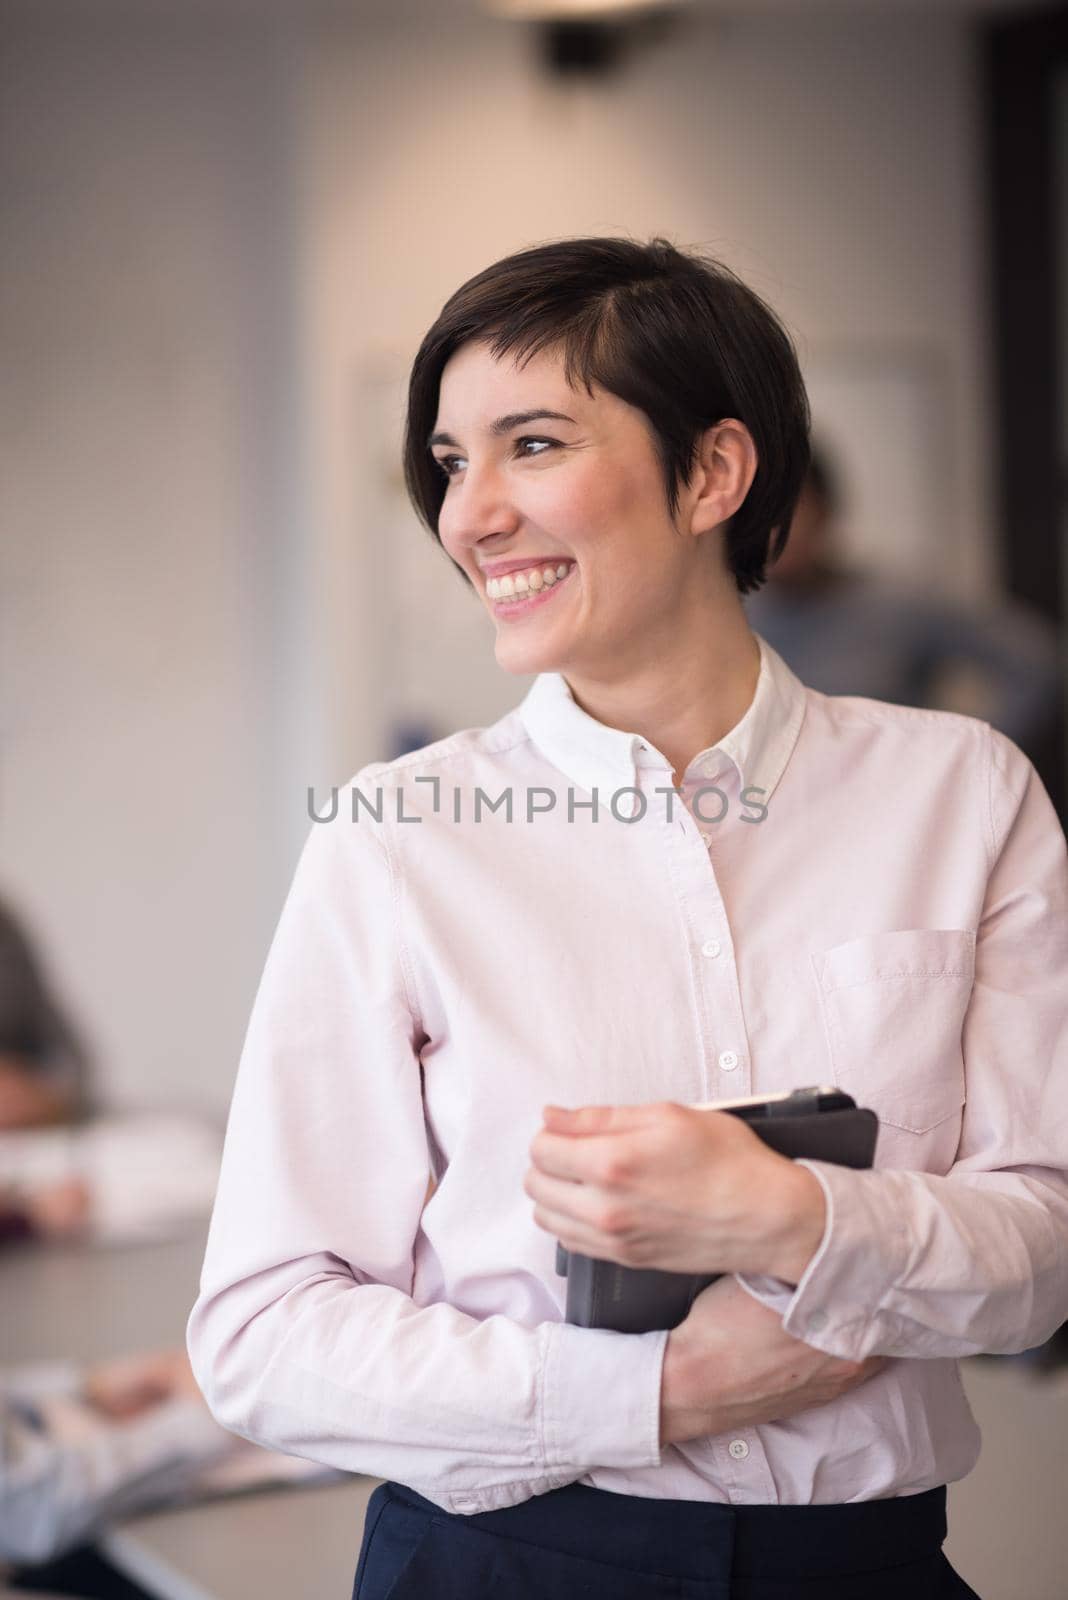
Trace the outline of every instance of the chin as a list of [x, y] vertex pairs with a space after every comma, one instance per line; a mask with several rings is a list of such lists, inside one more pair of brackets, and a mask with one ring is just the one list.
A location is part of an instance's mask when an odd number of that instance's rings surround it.
[[498, 666], [507, 673], [518, 676], [560, 671], [563, 665], [561, 654], [558, 649], [553, 649], [549, 640], [521, 639], [499, 635], [496, 640], [495, 653]]

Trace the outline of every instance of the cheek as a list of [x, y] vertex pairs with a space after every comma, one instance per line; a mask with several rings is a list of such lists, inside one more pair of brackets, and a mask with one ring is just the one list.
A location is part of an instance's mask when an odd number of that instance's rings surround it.
[[663, 515], [663, 508], [650, 506], [648, 502], [648, 486], [641, 477], [623, 466], [616, 468], [600, 466], [597, 471], [566, 484], [547, 486], [546, 500], [539, 515], [544, 524], [572, 547], [576, 556], [611, 553], [613, 560], [629, 565], [646, 561], [656, 525], [652, 518]]

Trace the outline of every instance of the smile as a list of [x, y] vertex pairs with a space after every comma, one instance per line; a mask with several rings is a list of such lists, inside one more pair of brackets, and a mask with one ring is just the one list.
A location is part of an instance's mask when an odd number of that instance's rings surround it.
[[486, 594], [493, 604], [494, 613], [503, 616], [522, 614], [550, 600], [555, 591], [565, 582], [576, 564], [572, 561], [563, 560], [555, 565], [546, 565], [512, 573], [498, 579], [490, 578], [486, 584]]

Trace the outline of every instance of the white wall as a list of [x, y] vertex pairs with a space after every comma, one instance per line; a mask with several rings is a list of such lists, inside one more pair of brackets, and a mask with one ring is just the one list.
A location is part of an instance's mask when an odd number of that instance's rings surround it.
[[37, 9], [5, 17], [0, 157], [3, 463], [1, 600], [4, 648], [0, 717], [0, 890], [20, 906], [101, 1060], [104, 1089], [120, 1100], [224, 1103], [283, 882], [276, 734], [284, 594], [278, 593], [280, 442], [292, 303], [281, 197], [288, 143], [276, 45], [242, 23], [108, 17]]
[[965, 22], [916, 13], [719, 20], [706, 14], [605, 85], [554, 87], [539, 78], [522, 31], [455, 12], [394, 20], [295, 8], [285, 29], [253, 8], [175, 10], [157, 0], [150, 15], [102, 24], [109, 7], [8, 7], [0, 88], [4, 477], [0, 596], [5, 658], [0, 704], [0, 883], [28, 913], [103, 1059], [106, 1084], [117, 1098], [226, 1100], [255, 983], [302, 834], [305, 785], [339, 782], [383, 751], [395, 643], [400, 573], [441, 592], [435, 634], [407, 663], [406, 693], [428, 692], [449, 727], [488, 720], [516, 702], [525, 686], [496, 669], [484, 619], [398, 500], [385, 468], [405, 365], [447, 294], [493, 258], [538, 239], [585, 232], [659, 233], [718, 252], [781, 310], [814, 363], [872, 349], [938, 374], [939, 555], [959, 588], [980, 593], [990, 579], [975, 95]]

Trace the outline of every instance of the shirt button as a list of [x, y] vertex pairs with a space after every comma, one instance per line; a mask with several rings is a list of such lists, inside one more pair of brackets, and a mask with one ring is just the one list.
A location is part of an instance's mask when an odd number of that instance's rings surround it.
[[735, 1439], [730, 1442], [728, 1447], [729, 1453], [732, 1457], [739, 1460], [747, 1457], [749, 1453], [749, 1445], [744, 1439]]
[[725, 1071], [730, 1071], [736, 1069], [739, 1063], [739, 1057], [737, 1053], [733, 1051], [725, 1051], [720, 1054], [718, 1060], [718, 1064], [721, 1069]]
[[810, 1315], [808, 1320], [811, 1330], [817, 1332], [821, 1331], [826, 1327], [827, 1321], [827, 1314], [821, 1311], [815, 1309]]
[[717, 957], [721, 952], [721, 943], [713, 938], [704, 942], [701, 948], [703, 956], [712, 958]]

